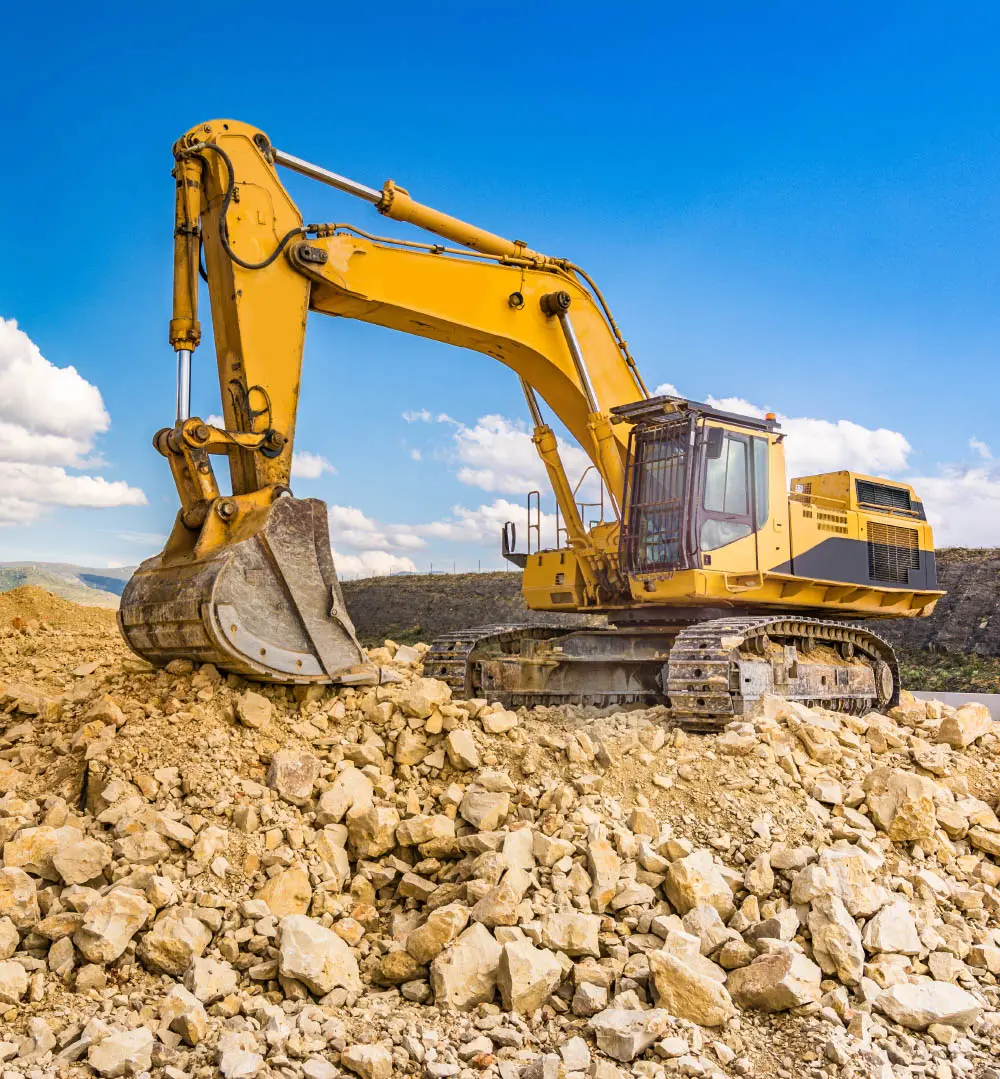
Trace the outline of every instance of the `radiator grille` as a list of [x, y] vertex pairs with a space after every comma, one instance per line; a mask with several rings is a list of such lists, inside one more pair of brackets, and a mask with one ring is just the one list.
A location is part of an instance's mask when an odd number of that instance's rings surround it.
[[911, 511], [912, 505], [909, 491], [905, 489], [858, 479], [855, 484], [859, 504], [882, 507], [894, 510]]
[[868, 523], [868, 542], [869, 574], [872, 579], [898, 584], [908, 584], [908, 570], [920, 570], [920, 557], [917, 529], [874, 523]]

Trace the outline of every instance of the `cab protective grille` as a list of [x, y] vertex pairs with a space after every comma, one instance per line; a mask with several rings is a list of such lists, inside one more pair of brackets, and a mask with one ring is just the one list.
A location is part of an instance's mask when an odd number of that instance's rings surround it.
[[908, 570], [920, 570], [920, 555], [917, 529], [908, 528], [871, 522], [868, 525], [868, 547], [869, 573], [870, 579], [905, 585], [909, 583]]
[[626, 477], [626, 491], [619, 550], [622, 567], [631, 576], [668, 574], [689, 564], [690, 558], [688, 535], [691, 465], [690, 458], [695, 427], [693, 417], [638, 425], [631, 431]]

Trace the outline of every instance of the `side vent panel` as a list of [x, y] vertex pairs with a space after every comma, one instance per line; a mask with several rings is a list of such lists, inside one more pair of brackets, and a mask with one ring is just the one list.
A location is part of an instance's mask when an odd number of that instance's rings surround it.
[[909, 490], [865, 480], [857, 479], [856, 484], [857, 499], [860, 505], [907, 512], [913, 510]]

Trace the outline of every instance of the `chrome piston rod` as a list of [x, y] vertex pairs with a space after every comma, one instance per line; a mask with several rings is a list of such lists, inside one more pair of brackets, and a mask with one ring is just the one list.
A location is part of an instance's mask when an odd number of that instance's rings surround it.
[[342, 191], [360, 198], [373, 204], [380, 202], [382, 198], [382, 192], [355, 181], [275, 148], [273, 152], [275, 163], [303, 175], [319, 181]]
[[176, 399], [177, 423], [181, 423], [190, 418], [191, 382], [191, 371], [192, 349], [179, 349], [177, 353], [177, 376]]

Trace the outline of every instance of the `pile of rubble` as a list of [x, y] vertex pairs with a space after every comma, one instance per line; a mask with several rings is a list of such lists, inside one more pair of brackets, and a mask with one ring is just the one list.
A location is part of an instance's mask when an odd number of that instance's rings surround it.
[[128, 653], [105, 614], [66, 607], [66, 619], [9, 618], [0, 630], [0, 1070], [3, 1079], [61, 1074], [331, 1078], [337, 1075], [552, 1079], [694, 1076], [988, 1077], [1000, 1051], [1000, 827], [996, 814], [1000, 733], [982, 705], [958, 710], [906, 698], [890, 715], [846, 716], [774, 700], [717, 736], [685, 736], [662, 708], [600, 716], [573, 708], [514, 713], [483, 700], [454, 701], [446, 685], [420, 676], [423, 648], [386, 644], [371, 655], [395, 681], [347, 689], [265, 687], [179, 661], [156, 671]]

